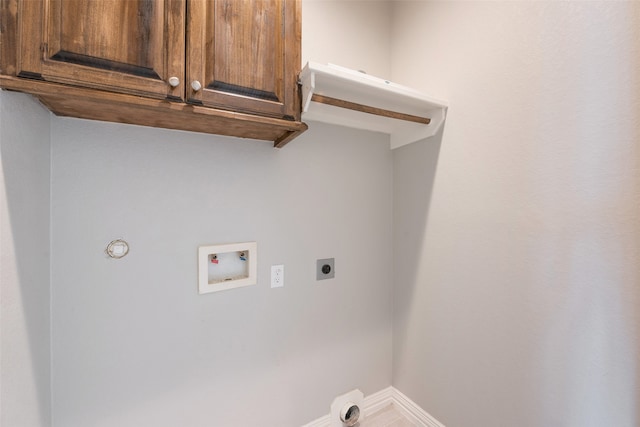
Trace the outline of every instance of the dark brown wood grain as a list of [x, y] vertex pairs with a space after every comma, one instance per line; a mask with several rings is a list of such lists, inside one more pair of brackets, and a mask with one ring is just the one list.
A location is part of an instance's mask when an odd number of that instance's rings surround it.
[[[24, 11], [21, 26], [22, 60], [20, 67], [21, 76], [39, 75], [44, 80], [152, 97], [182, 99], [184, 92], [184, 65], [185, 0], [136, 0], [114, 1], [76, 0], [25, 0], [21, 2]], [[168, 79], [173, 76], [178, 77], [182, 83], [178, 88], [172, 88], [168, 83]]]
[[208, 106], [295, 120], [300, 120], [300, 109], [297, 103], [297, 77], [300, 66], [299, 0], [190, 0], [187, 20], [190, 29], [187, 40], [188, 49], [187, 72], [189, 81], [198, 80], [204, 88], [198, 92], [188, 90], [188, 100]]
[[326, 104], [338, 107], [354, 110], [376, 115], [423, 124], [429, 124], [432, 120], [429, 118], [406, 114], [364, 105], [317, 94], [313, 94], [312, 101]]
[[[281, 148], [308, 127], [300, 121], [300, 97], [297, 79], [300, 67], [301, 16], [299, 0], [0, 0], [0, 87], [34, 94], [56, 114], [84, 118], [267, 140]], [[200, 80], [205, 89], [196, 93], [190, 87], [191, 80]], [[177, 77], [181, 83], [174, 88], [168, 84], [170, 77]]]
[[0, 0], [0, 74], [16, 76], [17, 32], [17, 17], [19, 4], [17, 0]]
[[36, 96], [52, 111], [58, 115], [105, 121], [191, 131], [271, 141], [279, 148], [308, 128], [304, 123], [228, 111], [170, 101], [68, 86], [53, 83], [0, 76], [0, 86], [8, 89], [27, 92]]

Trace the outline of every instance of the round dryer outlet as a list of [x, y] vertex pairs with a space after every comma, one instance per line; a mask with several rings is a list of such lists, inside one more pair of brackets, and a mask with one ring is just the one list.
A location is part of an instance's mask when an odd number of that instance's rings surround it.
[[359, 406], [352, 402], [348, 402], [342, 409], [340, 414], [340, 418], [346, 427], [353, 427], [358, 422], [360, 415], [360, 411]]
[[364, 407], [364, 395], [360, 390], [356, 389], [344, 394], [336, 397], [331, 404], [330, 427], [352, 427], [359, 426], [362, 421], [364, 420], [366, 415], [363, 409]]

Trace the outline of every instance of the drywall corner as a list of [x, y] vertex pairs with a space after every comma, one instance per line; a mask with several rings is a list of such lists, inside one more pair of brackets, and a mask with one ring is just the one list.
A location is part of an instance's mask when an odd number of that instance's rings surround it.
[[47, 427], [51, 425], [51, 387], [50, 284], [50, 143], [50, 126], [51, 114], [32, 98], [23, 94], [0, 91], [0, 320], [0, 427]]

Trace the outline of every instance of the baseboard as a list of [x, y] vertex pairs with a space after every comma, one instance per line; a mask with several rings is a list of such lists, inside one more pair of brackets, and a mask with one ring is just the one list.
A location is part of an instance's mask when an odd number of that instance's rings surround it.
[[394, 388], [390, 386], [380, 391], [365, 397], [364, 402], [364, 407], [363, 409], [365, 414], [372, 414], [379, 411], [393, 402], [394, 398]]
[[[446, 427], [405, 395], [391, 386], [378, 392], [365, 397], [363, 410], [365, 414], [372, 414], [391, 404], [395, 406], [400, 413], [419, 427]], [[301, 427], [330, 427], [331, 423], [330, 415], [325, 415]]]
[[421, 427], [446, 427], [405, 395], [396, 389], [392, 387], [393, 391], [393, 400], [392, 402], [401, 413], [407, 418]]

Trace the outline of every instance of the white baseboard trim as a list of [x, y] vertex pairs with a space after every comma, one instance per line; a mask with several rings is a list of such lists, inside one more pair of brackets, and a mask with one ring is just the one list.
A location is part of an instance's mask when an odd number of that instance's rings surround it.
[[407, 418], [421, 427], [446, 427], [405, 395], [396, 389], [391, 387], [393, 390], [393, 403], [400, 412]]
[[[374, 413], [391, 404], [395, 406], [401, 414], [414, 423], [419, 427], [446, 427], [405, 395], [391, 386], [387, 388], [365, 397], [364, 400], [363, 411], [365, 415]], [[301, 427], [331, 427], [331, 422], [330, 415], [325, 415]]]

